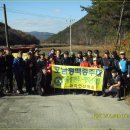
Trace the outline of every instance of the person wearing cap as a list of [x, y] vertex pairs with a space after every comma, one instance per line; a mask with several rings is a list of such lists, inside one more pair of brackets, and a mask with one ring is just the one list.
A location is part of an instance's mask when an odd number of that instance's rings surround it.
[[[83, 60], [80, 64], [81, 67], [91, 67], [91, 65], [88, 61], [88, 57], [86, 53], [84, 53], [83, 56]], [[85, 90], [84, 93], [87, 94], [87, 95], [91, 93], [91, 91], [89, 90]]]
[[125, 55], [125, 53], [126, 52], [122, 51], [120, 53], [120, 58], [119, 65], [121, 73], [122, 74], [124, 75], [127, 74], [128, 68], [128, 61]]
[[114, 97], [116, 93], [118, 98], [117, 100], [120, 101], [121, 99], [121, 77], [119, 75], [117, 70], [115, 69], [114, 69], [111, 71], [112, 77], [108, 82], [107, 85], [107, 89], [105, 91], [105, 95], [106, 97], [109, 93], [112, 97]]
[[102, 58], [99, 54], [99, 50], [95, 50], [93, 51], [94, 55], [94, 58], [96, 58], [98, 63], [98, 64], [102, 65], [103, 63]]
[[35, 48], [34, 52], [34, 56], [36, 62], [39, 58], [39, 54], [40, 50], [37, 48]]
[[[91, 67], [96, 68], [102, 68], [102, 65], [98, 63], [98, 59], [95, 57], [93, 59], [93, 65], [92, 63]], [[93, 91], [92, 94], [94, 97], [95, 95], [98, 96], [99, 94], [99, 92], [95, 91]]]
[[4, 50], [0, 49], [0, 96], [4, 96], [3, 88], [4, 86], [4, 81], [6, 68], [6, 64], [5, 59], [3, 55], [3, 51]]
[[87, 53], [88, 57], [88, 61], [91, 65], [93, 62], [92, 50], [88, 50]]
[[17, 55], [17, 58], [14, 58], [13, 63], [13, 70], [15, 77], [15, 78], [17, 85], [17, 92], [18, 94], [22, 94], [23, 92], [22, 88], [23, 90], [23, 85], [24, 71], [24, 61], [22, 57], [22, 53], [23, 54], [20, 50]]
[[114, 65], [113, 61], [110, 57], [110, 54], [108, 50], [105, 50], [104, 55], [103, 62], [104, 76], [103, 87], [102, 92], [103, 96], [102, 94], [103, 98], [105, 95], [104, 91], [107, 86], [107, 82], [111, 79], [111, 71], [114, 67]]
[[125, 87], [127, 92], [129, 88], [128, 89], [129, 85], [129, 81], [127, 77], [128, 74], [129, 76], [130, 69], [129, 71], [130, 68], [128, 64], [128, 59], [127, 59], [124, 51], [121, 51], [120, 53], [120, 57], [119, 66], [121, 74], [122, 80], [122, 84], [124, 87], [124, 89]]
[[69, 52], [67, 51], [65, 51], [63, 56], [62, 65], [66, 65], [65, 66], [71, 65], [71, 60], [69, 56]]
[[76, 62], [76, 57], [74, 52], [70, 52], [70, 63], [71, 61], [70, 65], [72, 66], [75, 66]]
[[62, 62], [61, 51], [59, 48], [57, 51], [56, 49], [56, 58], [55, 56], [56, 61], [56, 65], [62, 65]]
[[45, 57], [45, 52], [41, 52], [43, 53], [40, 53], [40, 57], [37, 61], [37, 75], [42, 68], [43, 67], [47, 65], [47, 59]]
[[114, 69], [116, 69], [120, 74], [119, 62], [120, 58], [117, 53], [118, 52], [114, 51], [111, 53], [111, 55], [114, 65]]
[[5, 56], [6, 68], [5, 79], [6, 93], [12, 93], [13, 91], [13, 69], [12, 69], [14, 57], [13, 56], [11, 53], [10, 49], [8, 48], [6, 48], [5, 52]]
[[27, 59], [25, 59], [25, 79], [26, 91], [28, 94], [32, 94], [32, 89], [34, 86], [34, 80], [35, 72], [35, 68], [34, 64], [35, 64], [33, 59], [32, 54], [33, 53], [29, 52], [27, 54]]
[[76, 66], [80, 66], [80, 64], [83, 60], [82, 52], [80, 51], [78, 51], [76, 59], [76, 63], [75, 64]]

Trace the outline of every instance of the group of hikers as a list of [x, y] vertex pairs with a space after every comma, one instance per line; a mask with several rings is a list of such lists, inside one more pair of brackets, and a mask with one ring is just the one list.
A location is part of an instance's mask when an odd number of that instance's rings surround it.
[[[102, 92], [93, 91], [89, 90], [82, 90], [82, 93], [88, 94], [92, 94], [94, 96], [102, 95], [104, 97], [108, 95], [110, 95], [113, 97], [118, 97], [117, 100], [119, 101], [121, 100], [121, 96], [124, 94], [123, 89], [126, 88], [126, 92], [129, 93], [129, 87], [130, 67], [129, 63], [124, 51], [120, 51], [119, 56], [116, 51], [114, 51], [110, 53], [109, 50], [105, 50], [102, 58], [100, 54], [99, 50], [87, 50], [86, 52], [78, 51], [76, 55], [74, 52], [70, 52], [66, 51], [62, 53], [60, 49], [56, 50], [53, 47], [46, 56], [45, 52], [41, 52], [38, 48], [32, 49], [30, 49], [27, 53], [27, 58], [23, 61], [22, 55], [22, 51], [18, 51], [17, 58], [14, 58], [9, 47], [4, 50], [0, 49], [0, 96], [6, 95], [8, 93], [13, 93], [15, 92], [14, 87], [14, 80], [12, 79], [15, 79], [17, 86], [17, 88], [16, 93], [21, 94], [25, 93], [32, 94], [37, 94], [35, 93], [42, 95], [50, 94], [52, 93], [54, 89], [51, 85], [52, 75], [52, 65], [76, 66], [86, 67], [103, 68], [104, 70], [104, 79], [102, 89], [103, 87]], [[71, 90], [71, 91], [76, 93], [77, 92], [81, 90]], [[25, 82], [25, 88], [26, 88], [23, 92], [24, 84]], [[66, 90], [62, 91], [60, 92], [65, 92]]]

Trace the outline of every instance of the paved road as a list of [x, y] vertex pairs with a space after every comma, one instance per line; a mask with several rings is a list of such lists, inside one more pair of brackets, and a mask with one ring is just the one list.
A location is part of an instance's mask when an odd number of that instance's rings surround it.
[[[8, 128], [6, 127], [13, 128], [84, 128], [88, 127], [97, 128], [130, 128], [130, 115], [129, 118], [130, 112], [130, 106], [127, 105], [124, 100], [119, 102], [115, 99], [108, 97], [102, 98], [104, 97], [94, 97], [90, 95], [59, 95], [55, 96], [48, 96], [44, 97], [36, 96], [8, 96], [1, 98], [0, 99], [0, 128]], [[124, 116], [119, 114], [127, 114], [127, 116], [123, 117], [114, 117], [110, 116], [115, 114], [119, 115], [117, 116]], [[101, 114], [99, 113], [105, 114], [101, 116], [103, 117], [97, 118], [95, 116], [95, 114]], [[106, 114], [112, 114], [107, 117], [105, 118]]]

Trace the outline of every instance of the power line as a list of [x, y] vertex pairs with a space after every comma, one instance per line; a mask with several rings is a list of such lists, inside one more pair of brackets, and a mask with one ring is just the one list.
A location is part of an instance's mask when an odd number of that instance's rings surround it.
[[60, 17], [48, 15], [42, 14], [36, 14], [28, 12], [17, 10], [9, 8], [8, 9], [8, 13], [15, 13], [19, 14], [32, 16], [41, 17], [47, 17], [59, 19], [65, 20], [69, 18], [66, 17]]

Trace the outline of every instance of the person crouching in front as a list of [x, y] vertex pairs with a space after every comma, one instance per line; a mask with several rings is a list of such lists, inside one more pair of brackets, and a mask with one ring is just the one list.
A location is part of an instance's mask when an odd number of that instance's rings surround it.
[[[88, 57], [86, 53], [84, 53], [83, 56], [83, 60], [80, 64], [81, 67], [91, 67], [91, 65], [88, 61]], [[90, 94], [90, 90], [86, 90], [85, 93], [86, 94], [88, 94], [86, 95]]]
[[117, 93], [117, 95], [118, 99], [116, 100], [120, 101], [121, 99], [121, 78], [118, 73], [116, 69], [113, 69], [111, 72], [112, 76], [111, 80], [107, 83], [107, 87], [108, 87], [105, 91], [106, 96], [107, 94], [111, 94], [113, 98], [114, 96], [114, 94]]
[[45, 66], [43, 66], [39, 72], [37, 76], [37, 80], [36, 87], [37, 85], [39, 95], [43, 96], [47, 94], [48, 92], [48, 88], [47, 84], [48, 86], [47, 81], [47, 70]]

